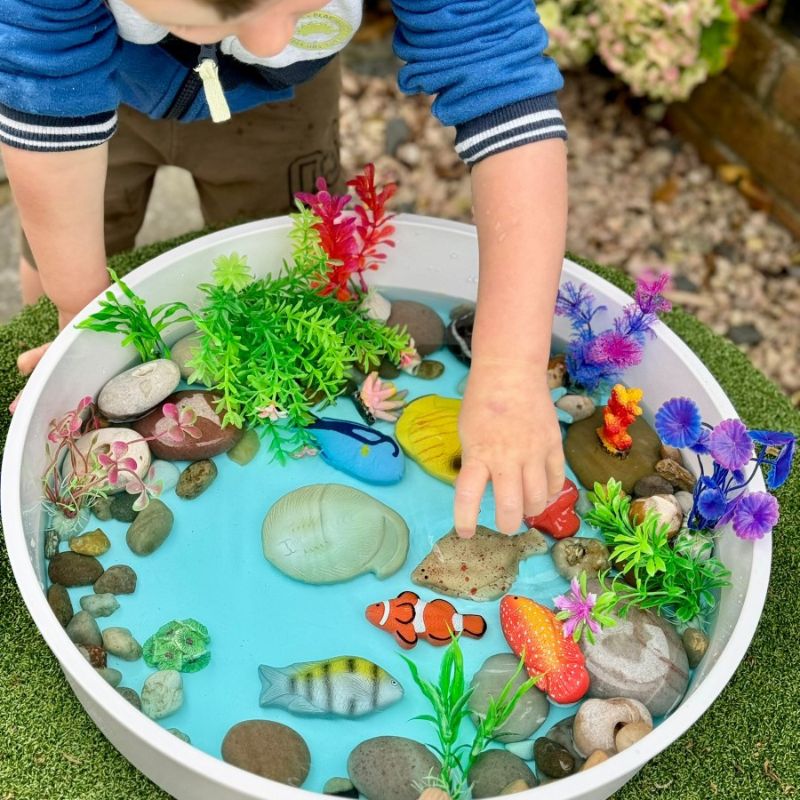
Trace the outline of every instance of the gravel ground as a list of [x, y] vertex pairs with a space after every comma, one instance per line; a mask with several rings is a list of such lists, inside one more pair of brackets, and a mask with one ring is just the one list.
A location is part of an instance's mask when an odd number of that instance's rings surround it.
[[[745, 351], [754, 363], [800, 404], [800, 244], [788, 231], [760, 212], [752, 211], [737, 190], [718, 179], [714, 171], [700, 161], [695, 149], [643, 115], [633, 112], [610, 78], [589, 74], [570, 74], [560, 100], [569, 131], [570, 211], [568, 249], [598, 262], [617, 266], [631, 273], [668, 270], [674, 278], [671, 299], [693, 313], [716, 332], [728, 336]], [[363, 63], [346, 73], [342, 106], [343, 162], [348, 173], [373, 160], [381, 177], [398, 181], [397, 203], [402, 210], [470, 221], [470, 191], [468, 174], [453, 152], [453, 130], [442, 128], [430, 115], [426, 97], [406, 98], [397, 90], [393, 75], [365, 75]]]

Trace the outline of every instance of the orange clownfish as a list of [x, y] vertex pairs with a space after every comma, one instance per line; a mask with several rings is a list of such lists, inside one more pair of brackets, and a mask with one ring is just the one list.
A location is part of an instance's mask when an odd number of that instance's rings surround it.
[[461, 634], [477, 639], [482, 637], [486, 631], [486, 622], [482, 616], [471, 614], [461, 615], [451, 603], [443, 599], [424, 601], [413, 591], [404, 591], [394, 599], [371, 604], [366, 610], [366, 617], [372, 624], [393, 634], [400, 646], [405, 649], [412, 649], [421, 637], [436, 646], [450, 644], [453, 634]]

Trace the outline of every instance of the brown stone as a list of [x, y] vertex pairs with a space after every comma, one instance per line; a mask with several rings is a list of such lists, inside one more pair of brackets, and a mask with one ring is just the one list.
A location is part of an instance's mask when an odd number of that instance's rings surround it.
[[202, 494], [214, 481], [218, 473], [215, 463], [209, 459], [204, 459], [191, 464], [181, 472], [175, 491], [177, 495], [182, 498], [188, 500], [194, 499]]
[[692, 493], [696, 482], [696, 478], [689, 470], [670, 459], [662, 459], [657, 462], [655, 466], [655, 471], [666, 480], [670, 482], [675, 489]]
[[58, 583], [65, 587], [86, 586], [93, 584], [103, 574], [103, 567], [96, 558], [68, 551], [57, 553], [51, 560], [48, 567], [48, 575], [52, 583]]
[[414, 340], [415, 346], [420, 356], [424, 357], [431, 354], [443, 346], [445, 333], [444, 323], [435, 311], [425, 304], [409, 300], [397, 300], [392, 302], [391, 313], [386, 323], [390, 327], [406, 328], [409, 334]]
[[781, 117], [794, 126], [800, 129], [800, 56], [796, 61], [792, 61], [785, 66], [775, 85], [772, 96], [773, 107]]
[[81, 654], [93, 667], [100, 669], [107, 667], [107, 654], [104, 648], [98, 645], [79, 645], [78, 649]]
[[[154, 439], [149, 442], [150, 449], [154, 457], [169, 460], [180, 460], [195, 461], [216, 456], [229, 451], [241, 438], [244, 430], [231, 426], [223, 426], [221, 416], [214, 410], [220, 397], [219, 393], [196, 390], [178, 391], [170, 396], [163, 402], [176, 404], [180, 413], [183, 408], [193, 408], [197, 416], [194, 426], [200, 430], [200, 437], [196, 439], [187, 434], [181, 441], [174, 443], [168, 440]], [[162, 436], [171, 428], [171, 421], [163, 415], [163, 403], [143, 418], [132, 423], [132, 427], [143, 437]]]
[[551, 389], [562, 387], [566, 380], [567, 371], [566, 364], [566, 358], [562, 353], [549, 359], [547, 370], [547, 376], [548, 388]]
[[97, 556], [102, 555], [108, 551], [111, 545], [107, 535], [99, 528], [94, 531], [77, 536], [70, 539], [69, 544], [71, 550], [79, 554], [89, 556]]
[[586, 489], [593, 489], [595, 481], [605, 485], [611, 477], [622, 483], [623, 490], [630, 494], [638, 480], [652, 474], [660, 458], [661, 441], [651, 426], [640, 417], [628, 429], [633, 441], [632, 447], [624, 457], [613, 455], [606, 450], [600, 442], [595, 430], [603, 424], [602, 409], [598, 409], [592, 416], [569, 426], [564, 443], [564, 450], [567, 461], [581, 483]]
[[72, 618], [74, 612], [71, 600], [65, 587], [59, 584], [54, 583], [49, 588], [47, 592], [47, 597], [48, 603], [56, 617], [62, 626], [65, 628]]
[[308, 774], [310, 767], [310, 755], [307, 745], [301, 736], [288, 726], [275, 722], [260, 720], [250, 720], [238, 723], [227, 732], [222, 743], [221, 752], [223, 760], [233, 765], [269, 779], [293, 786], [301, 786]]
[[662, 459], [669, 459], [675, 461], [684, 467], [685, 465], [682, 453], [679, 448], [664, 444], [661, 444], [661, 455]]

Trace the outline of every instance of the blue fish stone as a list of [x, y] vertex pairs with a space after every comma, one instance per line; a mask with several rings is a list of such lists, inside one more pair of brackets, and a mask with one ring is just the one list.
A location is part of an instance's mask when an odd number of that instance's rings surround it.
[[396, 441], [391, 437], [363, 424], [330, 418], [319, 418], [308, 427], [319, 446], [321, 456], [330, 466], [367, 483], [387, 485], [399, 482], [404, 474], [404, 454]]

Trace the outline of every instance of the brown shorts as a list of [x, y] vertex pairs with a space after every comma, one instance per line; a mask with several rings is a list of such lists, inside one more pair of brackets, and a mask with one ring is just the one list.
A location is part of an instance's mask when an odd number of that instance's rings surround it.
[[[293, 100], [267, 104], [234, 115], [229, 122], [218, 124], [206, 120], [187, 123], [165, 120], [153, 120], [127, 106], [120, 107], [118, 130], [110, 141], [105, 198], [105, 239], [107, 256], [131, 249], [143, 221], [157, 168], [168, 164], [187, 169], [193, 177], [206, 225], [218, 225], [285, 214], [294, 209], [294, 193], [315, 191], [315, 180], [321, 174], [336, 191], [344, 190], [339, 159], [339, 100], [342, 71], [337, 57], [306, 84], [297, 87]], [[21, 247], [23, 256], [36, 265], [23, 232]]]

